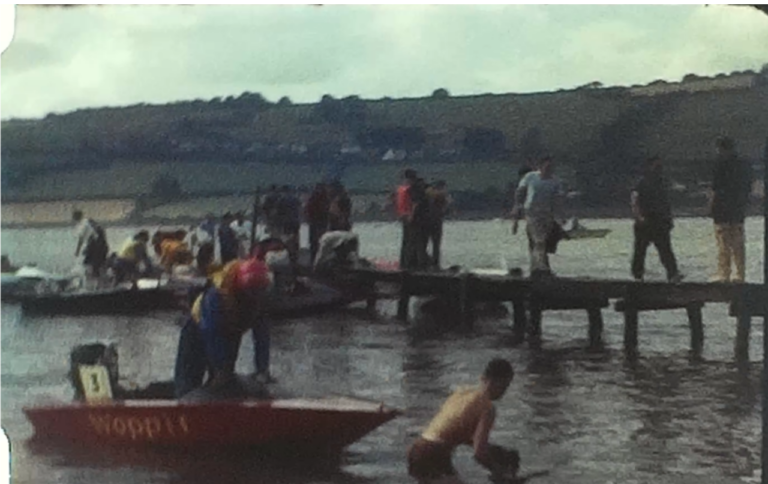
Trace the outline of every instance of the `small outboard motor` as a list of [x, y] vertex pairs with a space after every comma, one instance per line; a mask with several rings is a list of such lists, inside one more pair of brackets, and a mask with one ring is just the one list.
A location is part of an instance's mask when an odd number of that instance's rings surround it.
[[69, 378], [75, 390], [75, 400], [81, 401], [85, 399], [85, 392], [80, 377], [79, 369], [81, 365], [101, 365], [106, 367], [109, 377], [110, 384], [113, 390], [117, 389], [119, 374], [117, 349], [115, 344], [92, 343], [77, 346], [70, 352], [70, 367]]

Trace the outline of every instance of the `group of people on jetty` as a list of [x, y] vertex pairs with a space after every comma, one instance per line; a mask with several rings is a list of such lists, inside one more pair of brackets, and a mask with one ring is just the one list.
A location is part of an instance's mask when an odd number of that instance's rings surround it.
[[[752, 190], [753, 173], [750, 163], [738, 156], [734, 140], [726, 136], [715, 139], [716, 162], [712, 175], [708, 211], [713, 220], [717, 249], [717, 272], [710, 282], [745, 282], [745, 247], [744, 224]], [[545, 155], [537, 160], [531, 160], [519, 170], [512, 206], [513, 233], [517, 233], [520, 220], [525, 220], [530, 260], [530, 277], [535, 278], [553, 277], [548, 255], [555, 253], [559, 242], [569, 237], [566, 227], [566, 196], [563, 183], [555, 176], [555, 162], [552, 156]], [[669, 193], [671, 184], [664, 174], [662, 157], [655, 155], [648, 157], [644, 164], [642, 177], [629, 194], [633, 218], [634, 245], [630, 268], [631, 276], [638, 281], [644, 281], [646, 252], [651, 244], [655, 245], [669, 282], [678, 283], [685, 277], [679, 269], [672, 247], [671, 235], [674, 225]], [[413, 169], [406, 169], [395, 196], [396, 211], [402, 227], [402, 239], [400, 267], [404, 269], [423, 270], [439, 267], [443, 220], [451, 200], [442, 181], [430, 187]], [[428, 240], [433, 242], [432, 256], [427, 254]]]
[[[343, 186], [338, 183], [318, 185], [304, 205], [289, 187], [272, 187], [259, 207], [269, 237], [255, 242], [253, 225], [241, 214], [223, 216], [218, 227], [211, 216], [195, 229], [150, 234], [143, 229], [125, 242], [110, 264], [120, 279], [134, 277], [139, 266], [154, 266], [148, 246], [152, 244], [161, 268], [171, 273], [191, 266], [209, 280], [205, 287], [190, 295], [188, 316], [180, 334], [175, 373], [176, 396], [182, 400], [205, 390], [206, 397], [229, 395], [238, 388], [235, 367], [242, 336], [251, 331], [254, 348], [254, 380], [262, 385], [276, 382], [270, 371], [269, 293], [275, 288], [275, 274], [266, 256], [275, 242], [290, 253], [290, 265], [297, 264], [302, 205], [310, 231], [309, 243], [313, 261], [322, 255], [320, 240], [325, 234], [351, 231], [351, 201]], [[472, 445], [476, 461], [496, 475], [515, 476], [519, 470], [520, 456], [516, 451], [488, 443], [497, 413], [492, 402], [503, 397], [515, 374], [507, 360], [495, 359], [488, 363], [478, 387], [455, 390], [407, 452], [408, 474], [422, 483], [461, 483], [451, 462], [453, 450], [461, 445]], [[719, 250], [718, 281], [744, 281], [744, 220], [753, 178], [748, 164], [736, 155], [734, 141], [728, 138], [717, 139], [718, 160], [713, 178], [711, 208]], [[409, 168], [391, 199], [402, 227], [401, 268], [423, 270], [439, 267], [443, 220], [451, 204], [444, 181], [429, 185]], [[561, 182], [554, 176], [553, 158], [546, 156], [520, 174], [512, 215], [515, 231], [519, 220], [525, 218], [532, 277], [552, 277], [548, 257], [562, 236], [564, 195]], [[672, 216], [661, 159], [656, 156], [647, 159], [643, 177], [631, 193], [635, 240], [631, 274], [642, 281], [646, 248], [654, 243], [671, 282], [682, 280], [671, 246]], [[76, 254], [84, 253], [84, 263], [97, 273], [107, 261], [106, 237], [101, 227], [78, 211], [73, 216], [79, 227]], [[215, 261], [215, 240], [218, 236], [219, 260]], [[736, 276], [731, 279], [731, 259], [736, 265]], [[430, 241], [433, 247], [431, 255], [427, 249]]]

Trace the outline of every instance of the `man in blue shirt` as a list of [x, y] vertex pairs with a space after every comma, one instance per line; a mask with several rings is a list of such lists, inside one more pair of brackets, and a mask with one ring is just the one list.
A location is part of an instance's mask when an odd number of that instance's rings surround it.
[[540, 160], [537, 171], [532, 171], [526, 174], [521, 180], [516, 193], [516, 205], [513, 211], [513, 218], [518, 221], [524, 212], [526, 223], [526, 230], [529, 241], [530, 259], [530, 277], [537, 277], [551, 275], [547, 249], [547, 242], [558, 229], [558, 221], [562, 219], [564, 193], [560, 181], [553, 176], [553, 167], [551, 157], [547, 156]]

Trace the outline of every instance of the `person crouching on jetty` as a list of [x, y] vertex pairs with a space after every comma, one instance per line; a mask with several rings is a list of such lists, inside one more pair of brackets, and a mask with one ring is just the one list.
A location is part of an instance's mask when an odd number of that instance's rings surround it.
[[[181, 331], [176, 364], [175, 377], [176, 394], [179, 398], [202, 385], [206, 370], [209, 375], [208, 386], [215, 391], [226, 389], [234, 382], [235, 370], [242, 334], [247, 330], [261, 323], [263, 319], [264, 297], [273, 282], [268, 268], [262, 260], [252, 259], [232, 261], [212, 277], [209, 285], [193, 304], [190, 319]], [[258, 362], [263, 366], [257, 370], [265, 373], [264, 379], [268, 381], [269, 338], [265, 345], [260, 343], [255, 349]]]
[[147, 245], [150, 239], [148, 230], [142, 230], [124, 242], [115, 260], [113, 268], [115, 272], [115, 282], [131, 281], [139, 277], [152, 271], [152, 263], [148, 253]]
[[473, 446], [475, 460], [491, 472], [494, 476], [515, 477], [519, 467], [519, 455], [517, 451], [505, 449], [489, 443], [489, 436], [495, 420], [496, 412], [493, 402], [500, 399], [505, 393], [513, 379], [514, 373], [511, 363], [502, 359], [494, 359], [488, 363], [482, 376], [480, 387], [459, 389], [450, 396], [422, 434], [410, 448], [408, 452], [408, 473], [420, 483], [461, 484], [451, 461], [453, 450], [461, 444]]

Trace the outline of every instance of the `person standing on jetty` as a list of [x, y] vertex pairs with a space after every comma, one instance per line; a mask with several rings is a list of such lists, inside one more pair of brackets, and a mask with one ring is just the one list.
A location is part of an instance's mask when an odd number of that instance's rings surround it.
[[446, 187], [447, 185], [444, 180], [439, 180], [433, 185], [428, 187], [426, 192], [429, 208], [429, 214], [426, 229], [426, 237], [427, 247], [431, 242], [431, 265], [439, 269], [441, 257], [441, 249], [444, 219], [448, 212], [451, 201], [451, 199]]
[[246, 219], [244, 211], [238, 211], [235, 216], [235, 218], [230, 225], [235, 234], [238, 241], [238, 258], [246, 258], [248, 254], [250, 247], [251, 234], [253, 226], [251, 221]]
[[644, 267], [647, 248], [652, 242], [656, 248], [661, 261], [666, 271], [668, 281], [674, 283], [680, 282], [683, 277], [679, 272], [675, 256], [672, 250], [671, 239], [671, 231], [674, 226], [668, 195], [668, 184], [663, 175], [663, 168], [661, 159], [657, 155], [647, 159], [645, 163], [643, 177], [631, 194], [631, 205], [634, 218], [634, 247], [631, 271], [635, 280], [642, 281], [644, 277]]
[[[734, 140], [723, 136], [716, 141], [718, 156], [713, 175], [712, 189], [713, 193], [710, 208], [715, 227], [715, 232], [718, 249], [718, 272], [712, 282], [745, 282], [745, 254], [744, 221], [751, 191], [752, 175], [752, 169], [748, 162], [737, 156]], [[731, 280], [731, 259], [736, 267], [736, 276]]]
[[519, 454], [514, 450], [509, 450], [489, 443], [489, 438], [496, 416], [496, 410], [493, 403], [503, 397], [514, 377], [514, 372], [510, 363], [503, 359], [494, 359], [487, 364], [478, 387], [460, 388], [450, 396], [419, 438], [409, 448], [407, 458], [409, 475], [417, 480], [421, 484], [462, 484], [452, 464], [452, 456], [454, 449], [461, 445], [469, 445], [473, 447], [475, 460], [495, 476], [502, 476], [513, 479], [519, 470]]
[[395, 200], [396, 213], [402, 225], [402, 239], [399, 265], [401, 269], [411, 269], [415, 264], [412, 255], [414, 251], [415, 242], [414, 238], [415, 232], [412, 220], [413, 216], [413, 206], [411, 188], [415, 183], [417, 179], [417, 174], [415, 170], [411, 169], [406, 169], [403, 173], [403, 181], [397, 188]]
[[261, 209], [265, 225], [265, 230], [267, 234], [274, 237], [278, 237], [279, 224], [277, 211], [278, 205], [281, 195], [276, 185], [272, 184], [269, 188], [269, 191], [263, 197]]
[[218, 235], [220, 256], [221, 263], [224, 265], [239, 257], [239, 243], [237, 235], [231, 226], [231, 224], [234, 218], [229, 211], [222, 216], [218, 231]]
[[[510, 210], [514, 210], [516, 202], [516, 190], [520, 183], [523, 178], [534, 169], [530, 166], [531, 162], [529, 161], [518, 170], [518, 177], [514, 185], [514, 189], [511, 197], [512, 199]], [[519, 223], [519, 217], [514, 219], [513, 224], [512, 233], [517, 235]], [[520, 213], [520, 217], [524, 216], [524, 213]]]
[[76, 223], [75, 229], [77, 237], [77, 244], [75, 253], [75, 257], [79, 257], [82, 249], [83, 259], [87, 278], [99, 278], [108, 256], [109, 248], [105, 233], [102, 227], [90, 218], [85, 218], [81, 210], [73, 210], [72, 220]]
[[530, 260], [530, 277], [544, 277], [552, 275], [549, 263], [547, 244], [551, 237], [559, 232], [560, 227], [558, 220], [562, 220], [564, 194], [560, 181], [552, 175], [554, 170], [551, 157], [545, 156], [539, 161], [538, 170], [529, 172], [521, 179], [516, 194], [516, 204], [512, 214], [515, 224], [524, 214], [526, 221], [526, 231], [529, 242]]
[[330, 185], [330, 202], [328, 214], [328, 231], [351, 231], [352, 226], [351, 224], [352, 202], [347, 191], [340, 181], [336, 180]]
[[317, 183], [305, 206], [305, 219], [309, 227], [309, 241], [311, 257], [313, 264], [319, 247], [319, 240], [328, 229], [328, 223], [330, 203], [328, 186], [324, 183]]

